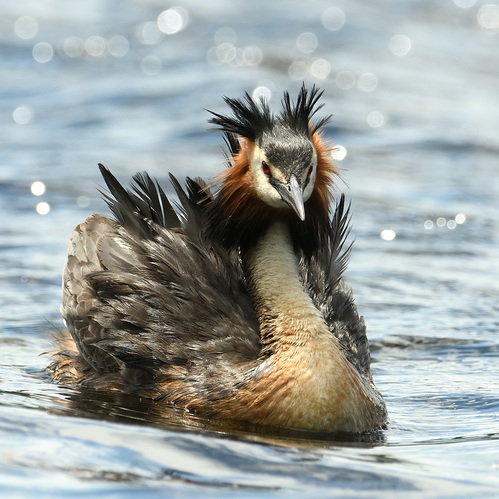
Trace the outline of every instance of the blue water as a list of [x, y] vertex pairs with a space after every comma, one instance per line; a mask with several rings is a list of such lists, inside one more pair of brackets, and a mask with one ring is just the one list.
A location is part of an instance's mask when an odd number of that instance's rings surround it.
[[[176, 9], [165, 3], [146, 0], [70, 2], [18, 0], [0, 3], [0, 492], [3, 497], [151, 497], [200, 494], [221, 497], [271, 497], [283, 494], [312, 497], [493, 497], [499, 494], [499, 270], [498, 259], [499, 219], [498, 133], [499, 125], [499, 3], [494, 0], [376, 2], [348, 1], [179, 1]], [[270, 96], [274, 106], [285, 89], [295, 92], [303, 81], [324, 88], [325, 112], [335, 114], [325, 133], [347, 156], [337, 162], [344, 170], [338, 188], [352, 198], [354, 250], [347, 276], [368, 326], [373, 352], [373, 376], [388, 404], [391, 423], [376, 439], [341, 441], [318, 435], [219, 426], [175, 411], [160, 418], [152, 405], [130, 400], [76, 392], [53, 384], [44, 372], [52, 345], [50, 332], [63, 326], [58, 314], [61, 270], [71, 229], [94, 211], [107, 211], [99, 197], [97, 163], [105, 163], [125, 184], [134, 172], [146, 169], [168, 189], [167, 174], [211, 177], [223, 167], [219, 135], [206, 132], [207, 109], [224, 110], [220, 95], [241, 96], [244, 91]], [[44, 193], [36, 192], [36, 181], [44, 183]]]

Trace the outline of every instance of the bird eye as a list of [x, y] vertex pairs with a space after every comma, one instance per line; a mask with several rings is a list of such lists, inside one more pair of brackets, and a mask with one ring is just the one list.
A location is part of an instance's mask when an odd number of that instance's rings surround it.
[[312, 174], [313, 170], [313, 166], [310, 166], [308, 171], [307, 174], [309, 176]]
[[266, 162], [264, 161], [262, 161], [262, 169], [265, 175], [271, 176], [270, 175], [271, 173], [270, 168]]

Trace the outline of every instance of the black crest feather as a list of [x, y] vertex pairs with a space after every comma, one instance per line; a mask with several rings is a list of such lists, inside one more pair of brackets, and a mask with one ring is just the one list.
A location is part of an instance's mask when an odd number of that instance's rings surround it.
[[318, 104], [319, 100], [324, 93], [314, 85], [309, 92], [303, 84], [295, 103], [292, 101], [288, 92], [285, 92], [282, 101], [282, 106], [281, 119], [297, 132], [304, 135], [313, 134], [330, 121], [331, 115], [325, 117], [315, 123], [311, 123], [312, 118], [325, 104]]
[[273, 125], [274, 119], [266, 100], [262, 98], [256, 103], [249, 94], [245, 93], [244, 99], [236, 99], [224, 97], [225, 101], [232, 110], [233, 116], [227, 116], [210, 111], [213, 116], [208, 122], [216, 125], [225, 132], [248, 138], [253, 141], [264, 132], [270, 130]]
[[208, 121], [219, 129], [227, 134], [229, 148], [233, 153], [235, 149], [233, 143], [235, 136], [244, 137], [254, 141], [273, 128], [277, 122], [285, 124], [295, 132], [307, 136], [312, 135], [330, 121], [331, 114], [313, 123], [311, 121], [313, 117], [324, 105], [318, 103], [323, 93], [315, 85], [309, 90], [303, 85], [300, 90], [296, 101], [292, 100], [288, 92], [285, 92], [281, 103], [282, 107], [281, 113], [276, 117], [270, 110], [267, 99], [263, 98], [256, 101], [246, 92], [243, 99], [223, 98], [232, 111], [232, 117], [211, 111], [208, 111], [214, 116]]

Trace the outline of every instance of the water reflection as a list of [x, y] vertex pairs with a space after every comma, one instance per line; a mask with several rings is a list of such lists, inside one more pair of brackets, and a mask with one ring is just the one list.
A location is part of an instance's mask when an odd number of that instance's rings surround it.
[[200, 417], [177, 407], [156, 402], [149, 399], [140, 399], [134, 396], [115, 392], [105, 393], [86, 388], [78, 390], [60, 388], [68, 394], [63, 400], [59, 397], [55, 408], [51, 412], [68, 412], [74, 416], [109, 421], [158, 427], [170, 430], [201, 430], [208, 435], [227, 435], [241, 440], [280, 445], [297, 445], [301, 447], [313, 447], [326, 445], [330, 447], [339, 445], [344, 446], [371, 447], [385, 444], [385, 436], [382, 430], [359, 434], [323, 432], [307, 430], [297, 430], [264, 426], [236, 421], [221, 421]]

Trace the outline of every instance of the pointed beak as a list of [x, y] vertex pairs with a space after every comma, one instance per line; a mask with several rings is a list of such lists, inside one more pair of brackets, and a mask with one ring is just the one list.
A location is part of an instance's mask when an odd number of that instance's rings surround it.
[[275, 186], [279, 193], [282, 199], [289, 207], [293, 209], [300, 219], [300, 220], [305, 221], [305, 211], [303, 199], [302, 189], [295, 176], [293, 174], [290, 179], [289, 183], [279, 183]]

